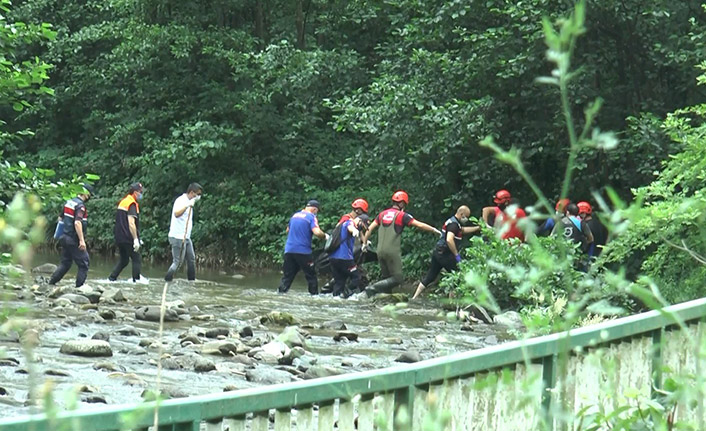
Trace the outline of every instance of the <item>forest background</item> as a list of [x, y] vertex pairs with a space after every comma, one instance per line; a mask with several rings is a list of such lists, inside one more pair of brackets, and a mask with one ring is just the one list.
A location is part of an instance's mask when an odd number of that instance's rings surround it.
[[[5, 64], [26, 64], [50, 78], [31, 80], [19, 98], [3, 97], [0, 108], [3, 167], [0, 177], [5, 203], [18, 188], [40, 178], [70, 178], [88, 173], [100, 174], [99, 198], [91, 202], [89, 245], [93, 251], [111, 250], [114, 212], [129, 183], [140, 180], [147, 189], [140, 208], [146, 256], [167, 258], [166, 235], [172, 201], [193, 180], [206, 188], [197, 212], [196, 247], [203, 262], [221, 265], [270, 265], [280, 260], [288, 217], [312, 197], [322, 201], [321, 226], [328, 231], [356, 197], [366, 197], [374, 214], [385, 208], [393, 191], [404, 188], [411, 196], [410, 213], [438, 226], [461, 204], [468, 204], [476, 217], [498, 188], [510, 189], [523, 205], [535, 205], [536, 197], [518, 174], [477, 143], [490, 135], [502, 148], [517, 148], [526, 167], [549, 198], [558, 198], [567, 161], [568, 142], [558, 89], [534, 81], [550, 73], [541, 21], [568, 14], [574, 3], [566, 1], [314, 0], [201, 0], [14, 1], [12, 6], [1, 18], [38, 37], [2, 38]], [[597, 203], [609, 187], [628, 203], [637, 195], [643, 217], [620, 233], [608, 260], [626, 265], [633, 277], [646, 272], [665, 286], [671, 302], [699, 296], [706, 274], [690, 253], [702, 255], [705, 247], [703, 182], [706, 147], [702, 137], [704, 89], [698, 85], [705, 53], [706, 15], [700, 1], [609, 0], [588, 2], [586, 28], [572, 60], [578, 71], [570, 86], [572, 111], [580, 123], [591, 100], [604, 99], [596, 126], [616, 132], [620, 145], [585, 147], [578, 155], [569, 198]], [[411, 232], [404, 240], [406, 265], [414, 275], [425, 268], [435, 238]], [[57, 199], [45, 201], [44, 212], [53, 221], [63, 202]], [[17, 175], [28, 166], [33, 175]]]

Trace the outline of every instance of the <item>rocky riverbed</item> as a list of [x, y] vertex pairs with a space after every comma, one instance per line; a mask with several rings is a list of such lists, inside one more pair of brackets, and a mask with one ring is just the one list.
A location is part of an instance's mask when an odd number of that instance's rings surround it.
[[218, 277], [219, 281], [176, 281], [169, 286], [163, 342], [158, 341], [159, 302], [164, 284], [159, 278], [144, 283], [118, 282], [90, 278], [85, 286], [75, 289], [70, 275], [56, 287], [41, 282], [53, 266], [40, 267], [18, 279], [2, 278], [2, 311], [13, 315], [0, 332], [0, 417], [16, 416], [34, 410], [30, 388], [38, 399], [50, 389], [59, 405], [78, 399], [80, 407], [141, 401], [155, 387], [159, 355], [162, 351], [162, 388], [170, 397], [182, 397], [320, 377], [386, 367], [495, 344], [506, 338], [507, 327], [517, 323], [513, 316], [498, 316], [505, 324], [487, 324], [443, 311], [430, 302], [407, 304], [408, 293], [381, 295], [373, 299], [341, 299], [328, 296], [311, 297], [297, 283], [288, 295], [277, 295], [273, 286], [277, 274], [230, 275]]

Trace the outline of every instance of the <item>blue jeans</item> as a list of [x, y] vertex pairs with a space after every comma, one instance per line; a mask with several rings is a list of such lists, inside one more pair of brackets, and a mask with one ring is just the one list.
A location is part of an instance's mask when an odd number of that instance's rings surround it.
[[187, 276], [188, 280], [195, 280], [195, 253], [191, 239], [186, 239], [186, 240], [170, 237], [168, 237], [171, 248], [173, 260], [165, 276], [165, 281], [172, 281], [175, 273], [179, 268], [186, 258], [187, 270]]

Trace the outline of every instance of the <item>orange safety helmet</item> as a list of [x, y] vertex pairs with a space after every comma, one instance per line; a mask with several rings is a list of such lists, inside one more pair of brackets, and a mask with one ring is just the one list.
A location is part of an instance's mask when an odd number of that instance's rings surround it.
[[399, 190], [401, 191], [396, 191], [392, 196], [392, 201], [395, 202], [405, 202], [408, 206], [409, 202], [409, 198], [408, 195], [405, 191]]
[[555, 211], [559, 212], [563, 212], [565, 211], [567, 206], [571, 203], [570, 199], [566, 198], [565, 198], [558, 200], [555, 206]]
[[360, 209], [365, 213], [367, 213], [369, 208], [369, 204], [368, 203], [365, 199], [360, 198], [355, 200], [354, 200], [351, 206], [354, 209]]
[[500, 204], [509, 202], [511, 199], [511, 195], [509, 191], [503, 189], [496, 192], [493, 198], [493, 199], [496, 204]]
[[589, 215], [592, 214], [592, 209], [591, 205], [587, 202], [586, 201], [582, 201], [577, 204], [579, 210], [579, 214], [584, 213]]

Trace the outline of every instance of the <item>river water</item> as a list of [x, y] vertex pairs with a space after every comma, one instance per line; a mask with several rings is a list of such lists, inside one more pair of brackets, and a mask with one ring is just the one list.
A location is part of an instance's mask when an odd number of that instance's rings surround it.
[[[198, 307], [199, 311], [189, 315], [213, 314], [212, 321], [191, 320], [166, 323], [164, 337], [166, 345], [165, 353], [176, 357], [185, 353], [179, 343], [179, 335], [188, 332], [193, 333], [212, 328], [228, 328], [235, 332], [250, 325], [257, 336], [270, 333], [276, 336], [283, 328], [261, 326], [258, 317], [274, 311], [291, 313], [311, 335], [306, 348], [317, 363], [348, 372], [399, 365], [395, 360], [402, 352], [417, 351], [425, 359], [493, 344], [504, 337], [491, 326], [475, 324], [471, 330], [462, 330], [461, 322], [449, 320], [436, 304], [426, 300], [403, 307], [379, 306], [366, 299], [355, 300], [308, 295], [302, 274], [298, 275], [289, 293], [281, 296], [275, 292], [281, 275], [275, 271], [239, 273], [198, 268], [196, 282], [186, 282], [183, 270], [169, 287], [167, 301], [182, 300], [189, 307]], [[158, 324], [134, 319], [135, 307], [159, 304], [164, 284], [165, 265], [143, 264], [143, 274], [148, 280], [137, 284], [125, 279], [130, 275], [130, 265], [124, 270], [118, 282], [110, 283], [106, 278], [116, 260], [93, 256], [87, 285], [121, 289], [129, 302], [104, 306], [118, 312], [118, 319], [105, 321], [93, 311], [82, 310], [79, 306], [53, 309], [44, 297], [35, 299], [30, 292], [20, 299], [11, 295], [3, 301], [4, 307], [14, 310], [28, 308], [26, 316], [40, 332], [40, 344], [33, 352], [36, 360], [28, 362], [15, 336], [0, 335], [0, 369], [0, 418], [31, 412], [26, 403], [30, 386], [39, 392], [52, 386], [57, 404], [63, 405], [76, 396], [68, 395], [80, 385], [89, 385], [110, 404], [116, 404], [141, 401], [142, 391], [155, 385], [157, 349], [139, 346], [140, 339], [157, 338]], [[207, 357], [218, 365], [216, 370], [204, 373], [187, 370], [164, 370], [162, 376], [163, 385], [186, 395], [220, 392], [227, 386], [238, 389], [258, 386], [243, 376], [242, 368], [232, 367], [228, 357]], [[99, 331], [109, 333], [113, 356], [109, 358], [85, 358], [58, 353], [62, 344], [73, 339], [92, 336]], [[359, 334], [358, 342], [333, 341], [336, 330], [323, 328], [325, 322], [343, 321], [349, 330]], [[107, 360], [121, 369], [117, 372], [96, 370], [93, 365]], [[36, 263], [58, 263], [58, 255], [39, 255]], [[126, 326], [134, 328], [140, 335], [120, 335], [116, 330]], [[75, 277], [74, 267], [59, 284], [72, 285]], [[80, 402], [81, 409], [99, 405]], [[78, 394], [78, 400], [86, 399], [86, 394]]]

